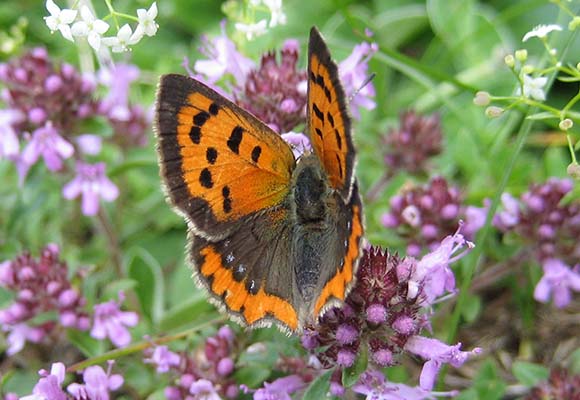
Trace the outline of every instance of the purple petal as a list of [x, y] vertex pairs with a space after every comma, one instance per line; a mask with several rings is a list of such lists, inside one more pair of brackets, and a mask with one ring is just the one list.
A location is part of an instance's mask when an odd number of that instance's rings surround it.
[[107, 329], [104, 323], [98, 319], [95, 319], [93, 326], [90, 333], [90, 336], [97, 339], [102, 340], [106, 338], [107, 336]]
[[82, 207], [82, 213], [87, 216], [92, 216], [96, 215], [99, 209], [99, 200], [98, 196], [94, 191], [90, 190], [84, 190], [83, 192], [81, 209]]
[[124, 378], [120, 375], [118, 374], [114, 374], [109, 377], [108, 384], [109, 390], [114, 391], [118, 389], [122, 386], [124, 382]]
[[99, 190], [102, 198], [106, 201], [113, 201], [119, 196], [119, 191], [116, 185], [112, 183], [109, 179], [103, 176], [99, 182], [100, 185]]
[[428, 360], [424, 365], [421, 372], [420, 377], [420, 388], [427, 390], [432, 390], [434, 386], [436, 378], [441, 367], [441, 363], [433, 360]]
[[100, 136], [91, 134], [84, 134], [77, 137], [77, 143], [80, 149], [84, 154], [91, 155], [97, 155], [101, 151], [102, 145], [102, 139]]
[[123, 325], [113, 324], [109, 324], [108, 329], [109, 337], [111, 341], [116, 347], [121, 348], [127, 346], [131, 341], [131, 336], [129, 332]]
[[81, 188], [82, 190], [81, 182], [80, 178], [78, 176], [73, 179], [73, 180], [66, 184], [63, 188], [62, 194], [65, 199], [70, 200], [74, 199], [75, 198], [81, 194]]

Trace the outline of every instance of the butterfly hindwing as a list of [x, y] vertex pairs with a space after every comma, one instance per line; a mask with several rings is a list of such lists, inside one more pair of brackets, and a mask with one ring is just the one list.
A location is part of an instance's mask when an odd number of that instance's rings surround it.
[[349, 200], [354, 176], [355, 154], [351, 131], [351, 120], [347, 110], [345, 92], [339, 80], [337, 65], [331, 58], [328, 48], [317, 29], [313, 27], [310, 33], [308, 71], [308, 87], [307, 120], [309, 134], [312, 145], [322, 164], [328, 176], [331, 186], [339, 192], [344, 199]]
[[277, 134], [251, 114], [242, 109], [202, 83], [188, 77], [170, 74], [162, 77], [158, 88], [156, 111], [158, 146], [162, 176], [168, 196], [175, 207], [186, 216], [195, 233], [209, 238], [224, 236], [240, 218], [279, 204], [287, 195], [290, 189], [290, 180], [295, 161], [291, 149]]
[[293, 269], [290, 263], [291, 225], [289, 224], [287, 208], [280, 206], [242, 219], [239, 227], [221, 240], [213, 241], [197, 236], [193, 237], [190, 254], [196, 277], [210, 293], [218, 306], [224, 309], [245, 326], [251, 327], [268, 325], [273, 322], [286, 329], [292, 331], [299, 329], [298, 304], [294, 282]]

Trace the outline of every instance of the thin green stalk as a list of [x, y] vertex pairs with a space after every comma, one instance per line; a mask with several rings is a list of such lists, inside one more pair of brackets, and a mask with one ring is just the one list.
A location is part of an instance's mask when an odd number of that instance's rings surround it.
[[212, 319], [194, 327], [178, 333], [177, 334], [160, 337], [155, 339], [145, 340], [123, 348], [109, 351], [98, 356], [93, 357], [75, 364], [67, 368], [67, 372], [74, 372], [85, 369], [90, 366], [103, 363], [109, 360], [117, 359], [146, 349], [155, 346], [171, 342], [188, 336], [206, 327], [211, 326], [225, 319], [224, 315], [219, 317]]

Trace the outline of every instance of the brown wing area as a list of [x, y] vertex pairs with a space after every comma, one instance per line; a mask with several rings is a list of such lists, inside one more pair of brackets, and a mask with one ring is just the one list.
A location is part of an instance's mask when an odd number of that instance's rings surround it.
[[308, 106], [307, 113], [308, 129], [311, 142], [328, 176], [332, 187], [337, 190], [345, 200], [349, 200], [352, 186], [355, 154], [351, 133], [351, 120], [347, 110], [345, 94], [338, 77], [338, 67], [331, 58], [328, 48], [317, 29], [313, 27], [310, 34], [308, 70], [309, 79], [308, 84]]
[[338, 235], [340, 240], [344, 240], [346, 249], [342, 265], [337, 265], [323, 285], [320, 296], [316, 300], [314, 304], [314, 317], [318, 316], [324, 310], [326, 305], [333, 300], [343, 301], [353, 285], [361, 252], [361, 240], [363, 233], [363, 221], [362, 206], [356, 182], [353, 185], [351, 200], [346, 207], [346, 214], [345, 218], [348, 218], [345, 229]]
[[261, 214], [245, 218], [240, 228], [221, 240], [214, 242], [198, 236], [194, 236], [190, 254], [197, 280], [209, 291], [218, 307], [226, 311], [237, 321], [248, 327], [263, 326], [275, 323], [287, 330], [292, 331], [299, 329], [299, 321], [294, 293], [294, 279], [289, 261], [290, 227], [288, 226], [287, 209], [280, 207]]
[[156, 115], [158, 146], [162, 176], [171, 202], [188, 217], [196, 233], [208, 237], [224, 236], [233, 223], [243, 217], [278, 204], [286, 197], [290, 189], [290, 179], [295, 163], [291, 149], [278, 135], [255, 117], [198, 81], [181, 75], [165, 75], [161, 79], [157, 96]]

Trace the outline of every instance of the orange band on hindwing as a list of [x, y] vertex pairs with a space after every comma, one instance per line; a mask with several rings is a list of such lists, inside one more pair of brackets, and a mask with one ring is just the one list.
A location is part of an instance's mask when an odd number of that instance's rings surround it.
[[262, 286], [256, 294], [249, 293], [245, 285], [245, 281], [238, 282], [234, 279], [233, 272], [223, 265], [221, 256], [211, 244], [200, 250], [200, 254], [203, 258], [203, 264], [198, 267], [201, 274], [208, 283], [209, 288], [214, 295], [221, 297], [228, 310], [236, 313], [241, 316], [246, 324], [251, 325], [261, 320], [275, 318], [292, 330], [296, 330], [298, 326], [298, 318], [296, 312], [290, 303], [276, 296], [265, 293]]

